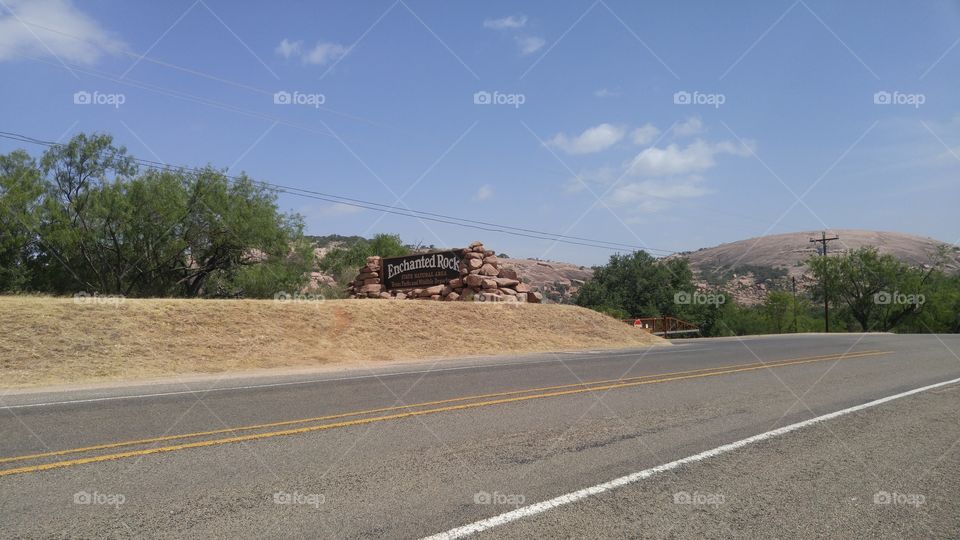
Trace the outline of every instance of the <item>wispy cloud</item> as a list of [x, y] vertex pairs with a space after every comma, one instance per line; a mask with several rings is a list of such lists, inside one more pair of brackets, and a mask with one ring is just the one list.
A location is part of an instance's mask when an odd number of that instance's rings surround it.
[[674, 176], [702, 172], [712, 168], [716, 165], [715, 156], [722, 154], [729, 154], [744, 157], [750, 155], [751, 148], [740, 144], [724, 141], [717, 143], [711, 143], [698, 139], [684, 147], [674, 143], [663, 148], [653, 147], [645, 149], [632, 159], [628, 167], [628, 174], [633, 176], [654, 177]]
[[577, 136], [568, 136], [562, 133], [555, 134], [546, 144], [560, 149], [569, 154], [586, 154], [600, 152], [612, 146], [623, 139], [626, 131], [624, 127], [604, 123], [587, 129]]
[[[705, 175], [717, 167], [719, 155], [746, 157], [751, 155], [755, 145], [752, 141], [737, 142], [725, 140], [712, 142], [697, 138], [684, 145], [676, 142], [661, 146], [655, 144], [662, 131], [650, 122], [629, 132], [630, 140], [635, 144], [644, 146], [654, 144], [645, 148], [628, 160], [590, 170], [583, 170], [563, 184], [562, 188], [565, 193], [577, 193], [592, 185], [607, 193], [603, 198], [608, 205], [627, 207], [635, 214], [661, 212], [676, 205], [677, 201], [705, 196], [713, 192]], [[571, 153], [592, 153], [611, 147], [624, 137], [627, 129], [609, 124], [601, 124], [585, 131], [579, 136], [569, 137], [559, 133], [547, 143]], [[699, 118], [690, 118], [684, 123], [683, 134], [706, 131]]]
[[484, 20], [483, 25], [486, 28], [498, 30], [511, 29], [517, 29], [525, 27], [528, 19], [526, 15], [518, 14], [496, 19], [488, 19]]
[[593, 93], [595, 97], [600, 98], [604, 98], [619, 97], [621, 94], [620, 90], [613, 90], [606, 88], [602, 88], [597, 90]]
[[[502, 31], [515, 31], [526, 27], [528, 20], [527, 16], [522, 14], [517, 14], [495, 19], [488, 19], [484, 20], [483, 25], [485, 28]], [[523, 35], [515, 35], [514, 40], [518, 48], [521, 55], [529, 55], [541, 49], [547, 43], [544, 39], [537, 36]]]
[[293, 57], [298, 56], [302, 53], [302, 41], [291, 41], [285, 38], [281, 42], [275, 49], [275, 53], [279, 56], [281, 56], [286, 59], [289, 59]]
[[0, 15], [0, 61], [15, 59], [25, 55], [32, 56], [54, 56], [66, 61], [89, 65], [95, 64], [104, 54], [117, 54], [127, 50], [127, 45], [109, 32], [94, 19], [76, 8], [70, 0], [6, 0], [3, 5], [10, 10]]
[[655, 140], [660, 133], [659, 128], [649, 123], [635, 129], [631, 133], [631, 138], [635, 145], [646, 145]]
[[480, 186], [473, 196], [473, 200], [478, 201], [483, 201], [491, 199], [493, 197], [494, 193], [493, 187], [489, 184], [485, 184]]
[[320, 65], [325, 65], [338, 59], [346, 53], [346, 47], [342, 45], [334, 43], [317, 43], [315, 47], [303, 55], [303, 62], [307, 64]]
[[303, 40], [291, 40], [284, 38], [274, 49], [275, 54], [288, 60], [295, 58], [299, 58], [303, 64], [317, 65], [322, 66], [335, 61], [341, 57], [346, 53], [347, 48], [341, 44], [330, 42], [317, 42], [313, 48], [305, 49]]
[[634, 204], [643, 201], [655, 200], [659, 203], [656, 208], [663, 208], [667, 202], [674, 199], [691, 198], [700, 197], [711, 192], [703, 186], [703, 178], [695, 176], [679, 180], [649, 180], [619, 185], [614, 189], [609, 198], [609, 202], [616, 205]]
[[539, 37], [531, 36], [517, 36], [515, 39], [520, 51], [521, 55], [529, 55], [541, 49], [546, 44], [545, 40]]
[[673, 127], [673, 134], [678, 137], [682, 137], [695, 135], [703, 133], [705, 130], [701, 120], [699, 117], [689, 117], [686, 121], [678, 123]]

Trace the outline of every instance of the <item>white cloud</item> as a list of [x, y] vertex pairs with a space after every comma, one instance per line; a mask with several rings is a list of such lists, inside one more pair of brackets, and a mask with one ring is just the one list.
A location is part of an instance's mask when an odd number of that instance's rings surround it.
[[[518, 14], [496, 19], [488, 19], [484, 20], [483, 25], [485, 28], [497, 30], [518, 30], [526, 27], [528, 19], [526, 15]], [[514, 39], [518, 47], [521, 54], [526, 55], [531, 54], [541, 49], [546, 43], [545, 39], [535, 36], [516, 35]]]
[[722, 154], [745, 156], [750, 154], [750, 148], [725, 141], [714, 145], [698, 139], [684, 148], [674, 143], [664, 148], [651, 147], [644, 150], [632, 159], [628, 167], [630, 175], [648, 177], [660, 177], [690, 174], [705, 171], [715, 166], [715, 156]]
[[521, 14], [504, 17], [499, 19], [488, 19], [484, 20], [483, 25], [486, 28], [498, 30], [522, 28], [526, 26], [528, 16]]
[[676, 124], [673, 129], [673, 134], [678, 137], [689, 136], [699, 134], [704, 132], [704, 128], [702, 122], [699, 117], [689, 117], [686, 121]]
[[692, 175], [685, 177], [666, 179], [652, 179], [618, 185], [605, 200], [611, 206], [627, 206], [636, 214], [650, 214], [667, 210], [676, 206], [678, 200], [699, 198], [713, 192], [704, 185], [704, 179], [698, 175]]
[[308, 64], [323, 65], [338, 59], [346, 53], [346, 47], [335, 43], [326, 43], [320, 42], [311, 50], [303, 55], [303, 62]]
[[329, 42], [318, 42], [311, 50], [304, 50], [304, 42], [301, 40], [291, 40], [284, 38], [277, 46], [274, 50], [275, 54], [286, 59], [299, 58], [303, 64], [324, 65], [334, 61], [346, 54], [347, 48], [340, 44]]
[[527, 36], [523, 37], [516, 37], [515, 39], [522, 55], [526, 55], [534, 53], [543, 47], [546, 43], [544, 39], [532, 36]]
[[633, 214], [656, 213], [672, 208], [680, 200], [698, 198], [713, 192], [707, 184], [704, 174], [717, 166], [717, 157], [721, 155], [744, 157], [751, 155], [755, 144], [751, 141], [737, 143], [730, 141], [709, 142], [697, 139], [685, 146], [673, 143], [661, 148], [655, 147], [646, 148], [630, 160], [618, 166], [606, 166], [595, 170], [582, 172], [576, 178], [568, 179], [561, 188], [568, 194], [575, 194], [591, 186], [599, 186], [601, 192], [609, 192], [603, 200], [611, 206], [628, 207]]
[[635, 129], [631, 133], [631, 137], [634, 143], [638, 145], [645, 145], [650, 143], [655, 140], [660, 133], [660, 130], [655, 126], [649, 123]]
[[625, 128], [606, 123], [604, 123], [587, 129], [578, 136], [570, 137], [562, 133], [558, 133], [545, 144], [556, 147], [570, 154], [585, 154], [598, 152], [609, 148], [621, 140], [625, 134]]
[[594, 91], [594, 96], [598, 98], [602, 98], [619, 97], [622, 93], [618, 90], [612, 90], [605, 88]]
[[[53, 55], [69, 62], [93, 65], [105, 54], [117, 54], [127, 49], [126, 44], [103, 28], [97, 21], [74, 7], [70, 0], [7, 0], [4, 5], [13, 13], [4, 13], [0, 18], [0, 61], [18, 58], [23, 55], [34, 56], [46, 56]], [[42, 26], [56, 31], [47, 30]]]
[[302, 53], [302, 41], [291, 41], [285, 38], [281, 42], [275, 49], [276, 54], [286, 59], [290, 59], [291, 57], [298, 56]]
[[494, 193], [493, 188], [490, 184], [485, 184], [480, 186], [474, 195], [472, 200], [479, 201], [483, 201], [488, 200], [493, 197]]
[[610, 203], [618, 205], [633, 204], [643, 201], [658, 200], [663, 206], [670, 200], [685, 198], [694, 198], [702, 196], [711, 192], [702, 185], [702, 178], [694, 176], [680, 180], [648, 180], [620, 185], [615, 188], [609, 198]]

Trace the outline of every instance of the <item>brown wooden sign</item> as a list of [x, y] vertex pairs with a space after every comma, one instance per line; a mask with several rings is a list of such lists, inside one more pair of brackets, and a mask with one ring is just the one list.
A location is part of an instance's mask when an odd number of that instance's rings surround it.
[[387, 258], [382, 259], [383, 281], [387, 290], [421, 288], [443, 284], [460, 277], [459, 268], [462, 257], [461, 251], [447, 251], [420, 254], [401, 257]]

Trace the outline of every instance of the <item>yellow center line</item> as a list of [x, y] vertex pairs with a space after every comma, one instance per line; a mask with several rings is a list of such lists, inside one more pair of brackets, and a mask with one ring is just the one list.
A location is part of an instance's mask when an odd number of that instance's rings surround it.
[[[685, 374], [700, 373], [743, 367], [773, 365], [769, 362], [754, 362], [756, 363], [730, 365], [615, 379], [611, 379], [499, 392], [467, 396], [403, 405], [392, 406], [300, 419], [274, 422], [205, 431], [116, 442], [20, 456], [0, 458], [0, 463], [4, 463], [72, 454], [176, 440], [263, 429], [338, 419], [357, 416], [474, 400], [579, 387], [632, 381]], [[776, 362], [822, 359], [832, 359], [840, 357], [852, 358], [876, 354], [880, 351], [869, 350], [852, 353], [821, 355], [781, 360]]]
[[579, 388], [456, 405], [346, 421], [263, 433], [246, 435], [137, 450], [0, 470], [0, 476], [42, 471], [79, 465], [182, 450], [193, 448], [198, 448], [300, 434], [345, 427], [350, 427], [385, 421], [446, 412], [470, 409], [531, 400], [632, 387], [649, 384], [716, 376], [727, 374], [818, 362], [890, 354], [894, 351], [876, 351], [829, 357], [811, 357], [807, 359], [766, 363], [761, 365], [751, 364], [719, 371], [678, 375], [654, 379]]

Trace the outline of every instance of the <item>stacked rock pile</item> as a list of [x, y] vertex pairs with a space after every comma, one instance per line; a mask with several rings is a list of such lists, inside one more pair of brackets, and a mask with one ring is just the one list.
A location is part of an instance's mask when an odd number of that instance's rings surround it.
[[459, 269], [460, 277], [451, 280], [445, 284], [440, 284], [429, 287], [398, 291], [387, 291], [382, 283], [382, 261], [380, 257], [370, 257], [353, 282], [348, 284], [352, 298], [371, 298], [420, 299], [458, 301], [521, 302], [540, 303], [544, 297], [541, 292], [532, 290], [530, 286], [522, 282], [515, 269], [500, 266], [500, 262], [493, 251], [485, 249], [482, 243], [474, 242], [460, 252], [462, 257]]
[[354, 280], [348, 284], [348, 290], [352, 298], [376, 298], [380, 297], [389, 298], [392, 296], [386, 290], [382, 282], [382, 258], [378, 256], [367, 257], [366, 264], [362, 267]]

